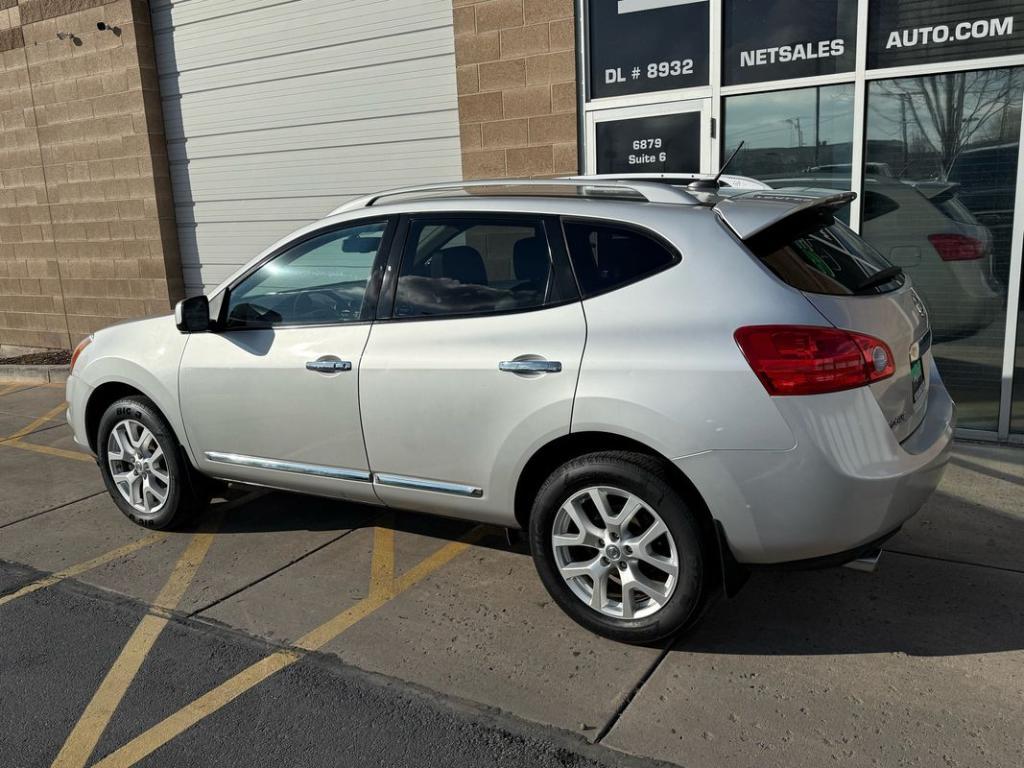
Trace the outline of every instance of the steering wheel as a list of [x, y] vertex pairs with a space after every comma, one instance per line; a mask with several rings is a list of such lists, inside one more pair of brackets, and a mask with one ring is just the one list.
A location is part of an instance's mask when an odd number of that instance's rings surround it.
[[339, 306], [338, 296], [329, 290], [324, 289], [303, 292], [296, 294], [292, 308], [295, 316], [304, 320], [317, 321], [328, 321], [341, 319], [342, 310]]

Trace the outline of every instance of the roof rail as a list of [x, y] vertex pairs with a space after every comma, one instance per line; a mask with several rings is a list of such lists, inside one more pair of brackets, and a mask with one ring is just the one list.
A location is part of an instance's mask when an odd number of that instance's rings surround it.
[[[709, 182], [716, 179], [715, 174], [659, 172], [646, 172], [630, 173], [616, 173], [568, 176], [564, 178], [575, 180], [591, 180], [597, 182], [611, 180], [618, 180], [626, 182], [632, 182], [643, 181], [677, 185], [685, 185], [695, 182]], [[759, 189], [766, 190], [773, 189], [770, 185], [752, 177], [730, 174], [724, 174], [717, 178], [723, 186], [744, 189]], [[697, 191], [709, 191], [705, 188]]]
[[[553, 196], [577, 196], [614, 197], [617, 192], [624, 198], [640, 198], [644, 201], [653, 203], [698, 204], [699, 200], [687, 191], [662, 183], [642, 181], [625, 181], [613, 179], [553, 178], [549, 179], [497, 179], [435, 183], [386, 190], [350, 200], [333, 210], [329, 215], [333, 215], [375, 205], [384, 198], [408, 194], [466, 190], [485, 190], [489, 188], [499, 191], [503, 188], [516, 187], [540, 191], [553, 188], [557, 190], [547, 193]], [[557, 188], [563, 188], [563, 194], [558, 194]]]

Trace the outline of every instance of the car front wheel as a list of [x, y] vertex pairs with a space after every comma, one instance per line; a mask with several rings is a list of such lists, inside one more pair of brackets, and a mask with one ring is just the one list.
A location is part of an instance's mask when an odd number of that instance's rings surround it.
[[136, 523], [150, 528], [167, 529], [181, 523], [192, 505], [186, 477], [187, 470], [179, 456], [177, 440], [170, 427], [153, 404], [143, 397], [131, 397], [116, 401], [108, 407], [101, 419], [97, 437], [98, 460], [107, 490], [121, 511]]
[[696, 613], [702, 598], [704, 563], [699, 524], [688, 501], [674, 486], [661, 462], [638, 453], [616, 451], [589, 454], [570, 461], [554, 471], [538, 492], [530, 519], [530, 545], [538, 572], [551, 597], [578, 623], [599, 634], [621, 641], [640, 643], [656, 641], [680, 631]]

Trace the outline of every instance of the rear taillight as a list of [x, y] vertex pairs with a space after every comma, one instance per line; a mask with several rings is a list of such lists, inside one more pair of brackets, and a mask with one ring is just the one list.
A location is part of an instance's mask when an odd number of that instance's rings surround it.
[[73, 373], [77, 361], [80, 355], [88, 345], [92, 343], [93, 339], [93, 335], [89, 335], [80, 342], [73, 351], [70, 363], [69, 373]]
[[961, 261], [982, 259], [984, 253], [984, 247], [982, 242], [972, 237], [956, 234], [934, 234], [927, 237], [943, 261]]
[[863, 334], [829, 327], [773, 325], [769, 326], [749, 326], [738, 329], [733, 336], [751, 367], [771, 396], [821, 394], [860, 387], [891, 376], [894, 371], [894, 360], [891, 349], [882, 340]]

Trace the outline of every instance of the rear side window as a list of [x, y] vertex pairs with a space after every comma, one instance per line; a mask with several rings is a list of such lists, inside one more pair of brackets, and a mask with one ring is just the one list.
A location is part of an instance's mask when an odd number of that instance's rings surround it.
[[632, 229], [584, 221], [566, 220], [563, 225], [573, 266], [584, 298], [616, 289], [637, 281], [669, 267], [680, 260], [680, 256], [651, 236]]
[[867, 243], [828, 212], [815, 211], [808, 214], [794, 216], [749, 239], [746, 243], [749, 249], [777, 276], [792, 287], [811, 293], [835, 295], [873, 294], [891, 292], [904, 284], [903, 274]]
[[544, 225], [540, 219], [431, 218], [411, 220], [395, 294], [394, 316], [398, 318], [453, 316], [522, 311], [559, 303], [571, 297], [571, 288], [553, 267]]

